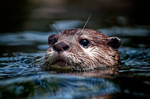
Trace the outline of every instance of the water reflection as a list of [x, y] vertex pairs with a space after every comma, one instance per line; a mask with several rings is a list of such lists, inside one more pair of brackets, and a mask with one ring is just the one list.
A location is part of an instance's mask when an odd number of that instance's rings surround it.
[[[27, 77], [23, 77], [7, 80], [0, 81], [0, 88], [4, 90], [2, 90], [0, 91], [1, 95], [0, 97], [3, 98], [9, 98], [11, 94], [12, 95], [14, 96], [10, 98], [14, 99], [19, 98], [19, 97], [24, 96], [24, 98], [33, 99], [45, 99], [49, 98], [62, 99], [70, 99], [87, 98], [93, 96], [110, 94], [111, 93], [115, 93], [119, 91], [119, 88], [115, 84], [108, 80], [101, 78], [95, 79], [97, 78], [90, 78], [78, 76], [74, 76], [58, 74], [56, 75], [42, 74], [44, 75], [39, 75]], [[7, 97], [6, 95], [7, 93]]]

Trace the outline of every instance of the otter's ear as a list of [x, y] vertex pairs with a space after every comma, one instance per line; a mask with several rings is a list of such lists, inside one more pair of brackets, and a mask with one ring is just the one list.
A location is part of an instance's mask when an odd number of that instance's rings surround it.
[[115, 49], [119, 48], [120, 44], [120, 39], [117, 37], [109, 37], [108, 40], [107, 44], [113, 48]]

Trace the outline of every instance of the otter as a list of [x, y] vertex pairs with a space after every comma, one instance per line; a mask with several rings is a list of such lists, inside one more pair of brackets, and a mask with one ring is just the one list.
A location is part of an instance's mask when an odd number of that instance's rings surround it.
[[96, 68], [103, 67], [112, 67], [120, 63], [120, 55], [118, 49], [120, 45], [120, 39], [117, 37], [109, 37], [105, 35], [101, 32], [95, 30], [89, 29], [68, 29], [70, 30], [65, 30], [57, 34], [53, 34], [48, 37], [48, 41], [49, 47], [46, 53], [43, 68], [47, 70], [51, 69], [51, 67], [56, 65], [61, 67], [66, 66], [74, 69], [75, 70], [84, 70], [82, 71], [88, 70], [92, 70]]

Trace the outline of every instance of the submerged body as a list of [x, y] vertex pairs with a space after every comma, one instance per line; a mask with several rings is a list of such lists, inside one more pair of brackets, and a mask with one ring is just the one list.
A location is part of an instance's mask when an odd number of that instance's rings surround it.
[[109, 66], [113, 66], [118, 64], [120, 60], [120, 56], [118, 51], [117, 49], [120, 45], [120, 40], [116, 37], [109, 37], [100, 32], [94, 30], [88, 29], [69, 29], [71, 30], [66, 30], [58, 34], [54, 34], [50, 36], [49, 36], [48, 40], [49, 44], [49, 47], [46, 53], [45, 58], [44, 68], [47, 69], [51, 69], [51, 67], [55, 65], [62, 66], [62, 67], [65, 66], [71, 68], [72, 68], [75, 70], [91, 70], [96, 68]]

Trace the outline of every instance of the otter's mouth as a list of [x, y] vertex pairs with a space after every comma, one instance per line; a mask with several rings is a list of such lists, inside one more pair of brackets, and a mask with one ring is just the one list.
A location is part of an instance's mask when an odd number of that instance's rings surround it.
[[61, 55], [57, 55], [59, 56], [54, 56], [56, 57], [50, 56], [54, 58], [52, 60], [47, 57], [46, 60], [47, 60], [43, 66], [44, 66], [45, 70], [60, 71], [68, 71], [66, 72], [71, 71], [76, 71], [80, 70], [80, 64], [77, 63], [73, 61], [73, 59], [65, 57]]
[[59, 59], [55, 61], [52, 65], [64, 66], [68, 66], [69, 65], [66, 61], [62, 59]]
[[62, 59], [59, 59], [57, 60], [50, 65], [50, 69], [49, 70], [60, 71], [63, 72], [61, 71], [66, 72], [71, 71], [75, 71], [75, 67], [66, 61]]

